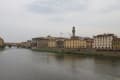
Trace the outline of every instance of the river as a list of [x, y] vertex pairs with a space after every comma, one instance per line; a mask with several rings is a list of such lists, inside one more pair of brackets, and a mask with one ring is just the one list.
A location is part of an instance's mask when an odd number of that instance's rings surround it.
[[101, 58], [89, 57], [78, 56], [66, 55], [59, 55], [54, 53], [42, 52], [36, 52], [28, 49], [6, 48], [5, 50], [1, 50], [0, 53], [0, 80], [120, 80], [120, 59]]

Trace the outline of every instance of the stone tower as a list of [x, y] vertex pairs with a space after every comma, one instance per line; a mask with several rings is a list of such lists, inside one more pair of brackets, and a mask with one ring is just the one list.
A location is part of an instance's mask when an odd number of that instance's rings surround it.
[[75, 31], [76, 33], [75, 26], [73, 26], [72, 31], [72, 37], [75, 37]]

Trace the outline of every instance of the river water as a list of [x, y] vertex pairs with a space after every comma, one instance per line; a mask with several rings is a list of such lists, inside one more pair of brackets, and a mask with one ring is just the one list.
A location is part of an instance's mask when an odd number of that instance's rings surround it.
[[101, 58], [87, 57], [80, 56], [64, 55], [60, 55], [53, 53], [41, 52], [37, 52], [26, 49], [8, 48], [7, 49], [0, 51], [0, 80], [120, 80], [120, 59]]

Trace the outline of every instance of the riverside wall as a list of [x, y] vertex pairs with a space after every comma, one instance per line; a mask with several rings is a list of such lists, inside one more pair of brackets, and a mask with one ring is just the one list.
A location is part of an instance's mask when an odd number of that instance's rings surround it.
[[57, 48], [33, 48], [31, 49], [35, 51], [46, 52], [50, 52], [62, 54], [68, 54], [77, 55], [90, 56], [99, 56], [112, 57], [116, 57], [120, 58], [120, 51], [115, 51], [105, 50], [107, 51], [103, 50], [98, 51], [94, 49], [71, 49]]

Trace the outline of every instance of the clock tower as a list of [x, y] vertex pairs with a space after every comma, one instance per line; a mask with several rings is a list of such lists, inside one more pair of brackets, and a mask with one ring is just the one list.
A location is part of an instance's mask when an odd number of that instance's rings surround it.
[[72, 37], [75, 38], [75, 34], [76, 30], [75, 31], [75, 26], [73, 26], [72, 31]]

